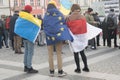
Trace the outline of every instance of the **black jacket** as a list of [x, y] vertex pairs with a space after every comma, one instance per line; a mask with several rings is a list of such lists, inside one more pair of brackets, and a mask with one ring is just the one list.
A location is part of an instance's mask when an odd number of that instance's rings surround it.
[[3, 35], [3, 30], [4, 32], [3, 27], [3, 22], [4, 21], [0, 20], [0, 35]]
[[15, 14], [11, 17], [10, 22], [10, 39], [14, 39], [12, 38], [18, 34], [16, 34], [14, 32], [15, 23], [18, 17], [19, 17], [18, 14]]

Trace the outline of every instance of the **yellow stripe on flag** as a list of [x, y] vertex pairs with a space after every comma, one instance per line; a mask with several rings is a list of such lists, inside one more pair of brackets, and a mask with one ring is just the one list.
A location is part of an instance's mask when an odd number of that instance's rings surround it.
[[70, 12], [70, 10], [65, 9], [62, 5], [61, 3], [60, 7], [60, 11], [65, 15], [68, 15]]
[[34, 17], [33, 15], [26, 12], [20, 12], [19, 15], [20, 17], [29, 21], [35, 24], [40, 27], [41, 27], [42, 21], [41, 20]]

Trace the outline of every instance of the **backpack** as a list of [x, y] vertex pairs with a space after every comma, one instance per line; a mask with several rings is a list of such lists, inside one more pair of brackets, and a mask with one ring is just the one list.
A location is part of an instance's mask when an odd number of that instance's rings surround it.
[[114, 19], [111, 17], [107, 17], [107, 22], [106, 22], [108, 29], [115, 29], [115, 27], [114, 24], [115, 26]]

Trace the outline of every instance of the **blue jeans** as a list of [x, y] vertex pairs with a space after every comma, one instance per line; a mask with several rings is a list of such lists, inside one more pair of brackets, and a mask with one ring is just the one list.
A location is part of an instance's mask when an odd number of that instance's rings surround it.
[[24, 66], [28, 67], [26, 68], [31, 68], [32, 66], [32, 61], [34, 50], [34, 43], [31, 42], [27, 40], [23, 40], [25, 49], [24, 56]]

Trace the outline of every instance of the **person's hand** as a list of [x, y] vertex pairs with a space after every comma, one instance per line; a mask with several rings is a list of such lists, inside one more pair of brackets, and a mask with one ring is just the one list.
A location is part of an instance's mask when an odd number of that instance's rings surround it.
[[97, 24], [99, 22], [94, 21], [93, 24]]

